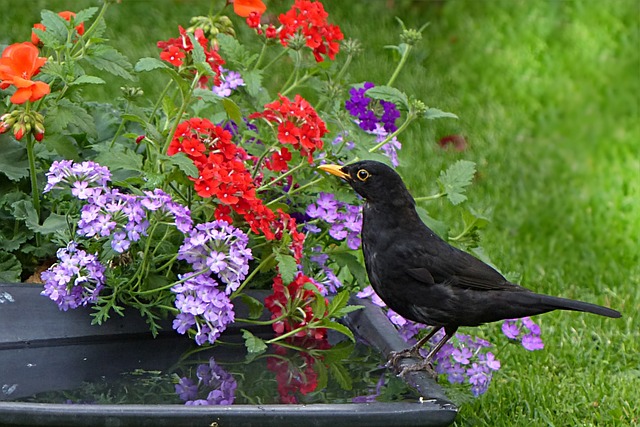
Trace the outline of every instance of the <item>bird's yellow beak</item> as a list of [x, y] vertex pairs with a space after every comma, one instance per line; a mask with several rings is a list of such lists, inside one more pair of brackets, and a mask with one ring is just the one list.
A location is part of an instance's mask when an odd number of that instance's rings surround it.
[[330, 165], [322, 165], [318, 167], [320, 169], [333, 175], [337, 176], [342, 179], [346, 179], [344, 180], [350, 179], [350, 175], [342, 171], [342, 166], [333, 164], [328, 164]]

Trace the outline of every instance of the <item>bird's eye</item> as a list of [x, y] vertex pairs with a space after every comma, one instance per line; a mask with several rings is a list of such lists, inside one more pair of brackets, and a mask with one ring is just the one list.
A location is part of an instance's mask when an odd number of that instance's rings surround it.
[[367, 170], [363, 169], [360, 169], [357, 173], [357, 177], [360, 181], [364, 182], [369, 178], [370, 174]]

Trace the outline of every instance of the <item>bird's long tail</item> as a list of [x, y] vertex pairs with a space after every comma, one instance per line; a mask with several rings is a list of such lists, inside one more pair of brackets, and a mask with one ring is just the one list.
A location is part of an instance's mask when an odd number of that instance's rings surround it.
[[621, 313], [615, 310], [605, 307], [581, 301], [558, 297], [540, 294], [536, 294], [525, 296], [526, 294], [521, 295], [526, 298], [527, 306], [532, 304], [536, 306], [548, 308], [549, 309], [544, 311], [551, 311], [556, 309], [586, 312], [612, 318], [621, 318]]

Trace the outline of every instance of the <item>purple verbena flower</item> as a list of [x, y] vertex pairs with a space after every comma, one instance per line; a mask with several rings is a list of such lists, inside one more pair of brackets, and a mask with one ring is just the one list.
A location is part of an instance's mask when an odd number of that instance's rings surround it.
[[61, 310], [66, 311], [70, 308], [74, 309], [82, 305], [96, 301], [105, 281], [105, 268], [99, 261], [96, 254], [89, 254], [72, 241], [64, 248], [58, 249], [57, 254], [58, 262], [53, 265], [41, 274], [44, 285], [44, 289], [41, 294], [47, 296], [56, 303]]
[[104, 188], [110, 182], [111, 176], [109, 169], [91, 161], [80, 163], [75, 163], [70, 160], [62, 160], [60, 161], [54, 161], [46, 174], [47, 182], [43, 191], [45, 193], [55, 189], [61, 189], [65, 187], [74, 188], [75, 196], [81, 199], [86, 199], [100, 192], [100, 188]]
[[[322, 192], [318, 196], [315, 203], [311, 203], [306, 210], [306, 215], [312, 219], [316, 219], [325, 222], [329, 227], [329, 235], [335, 239], [341, 241], [346, 239], [347, 245], [350, 249], [355, 250], [359, 248], [361, 243], [360, 235], [362, 223], [362, 216], [360, 207], [338, 201], [332, 193], [326, 193]], [[315, 223], [313, 228], [305, 226], [306, 230], [310, 232], [318, 232], [322, 230]]]
[[[176, 392], [186, 405], [230, 405], [234, 403], [237, 384], [235, 378], [216, 363], [214, 358], [211, 357], [208, 364], [200, 364], [196, 369], [197, 384], [191, 379], [187, 377], [181, 378], [175, 387]], [[197, 399], [200, 392], [207, 393], [206, 399]]]

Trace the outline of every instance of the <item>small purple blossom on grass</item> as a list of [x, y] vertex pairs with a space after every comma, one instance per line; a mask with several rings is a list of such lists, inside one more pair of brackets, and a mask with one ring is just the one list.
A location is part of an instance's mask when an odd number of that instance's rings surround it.
[[[531, 351], [540, 350], [544, 348], [544, 344], [540, 336], [541, 334], [541, 330], [539, 326], [528, 317], [518, 319], [509, 319], [504, 321], [502, 327], [502, 331], [509, 339], [519, 341], [526, 350]], [[529, 331], [524, 333], [523, 330]]]
[[82, 305], [96, 301], [99, 293], [104, 286], [105, 278], [105, 268], [99, 261], [96, 254], [90, 254], [79, 248], [75, 242], [71, 242], [64, 248], [58, 249], [57, 254], [58, 262], [53, 265], [41, 274], [44, 285], [44, 289], [41, 294], [48, 297], [55, 302], [62, 311], [66, 311], [70, 308], [74, 309]]

